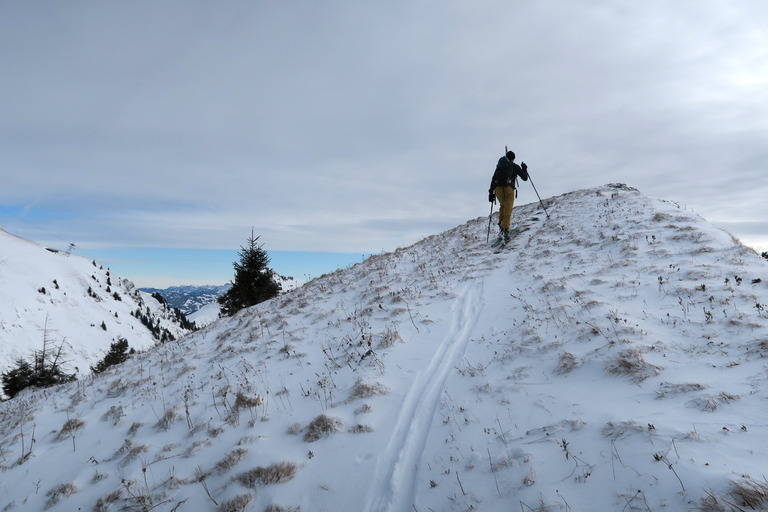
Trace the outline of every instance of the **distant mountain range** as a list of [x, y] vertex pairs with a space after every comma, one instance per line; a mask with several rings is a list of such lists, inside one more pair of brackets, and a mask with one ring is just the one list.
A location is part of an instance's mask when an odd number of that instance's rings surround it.
[[213, 303], [231, 287], [231, 282], [224, 285], [184, 286], [175, 286], [163, 289], [151, 288], [141, 288], [139, 289], [151, 294], [158, 293], [165, 299], [169, 306], [180, 309], [186, 315], [190, 315], [207, 305]]
[[[151, 288], [140, 288], [140, 290], [149, 293], [159, 293], [166, 301], [171, 308], [177, 308], [187, 316], [191, 315], [197, 312], [207, 305], [216, 303], [218, 298], [224, 294], [231, 288], [232, 284], [228, 283], [223, 285], [215, 285], [193, 286], [189, 285], [181, 286], [176, 286], [163, 289]], [[302, 285], [305, 282], [291, 277], [286, 277], [275, 274], [275, 277], [282, 287], [282, 291], [285, 292]]]

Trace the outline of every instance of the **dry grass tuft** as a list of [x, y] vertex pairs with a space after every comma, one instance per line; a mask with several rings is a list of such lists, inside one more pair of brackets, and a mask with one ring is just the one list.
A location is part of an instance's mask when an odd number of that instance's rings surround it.
[[129, 429], [127, 433], [128, 436], [131, 437], [135, 436], [135, 435], [139, 429], [143, 426], [143, 423], [139, 422], [134, 422]]
[[179, 417], [175, 407], [167, 410], [154, 426], [156, 429], [161, 430], [167, 431], [170, 427]]
[[703, 512], [743, 512], [748, 509], [751, 510], [764, 511], [768, 510], [768, 481], [758, 482], [745, 474], [742, 481], [736, 482], [732, 480], [727, 496], [716, 496], [714, 491], [705, 491], [706, 496], [701, 499], [701, 504], [699, 510]]
[[104, 497], [100, 497], [97, 501], [94, 507], [94, 512], [108, 512], [110, 509], [110, 504], [117, 502], [120, 498], [122, 494], [122, 489], [117, 489], [117, 490]]
[[635, 382], [641, 382], [650, 377], [658, 375], [660, 368], [645, 361], [640, 350], [636, 348], [629, 348], [619, 353], [617, 359], [607, 366], [608, 373], [628, 377]]
[[219, 507], [219, 512], [245, 512], [252, 501], [253, 500], [253, 496], [249, 494], [244, 494], [236, 496], [235, 498], [223, 502]]
[[124, 415], [122, 406], [113, 406], [102, 416], [102, 420], [107, 421], [111, 420], [115, 427], [121, 420]]
[[642, 426], [633, 420], [615, 423], [610, 421], [606, 423], [602, 430], [602, 435], [615, 441], [624, 436], [628, 432], [631, 434], [645, 432], [646, 428]]
[[49, 498], [46, 503], [46, 509], [51, 507], [55, 505], [64, 497], [68, 497], [78, 492], [77, 488], [74, 484], [70, 482], [71, 483], [62, 484], [55, 487], [48, 491], [45, 495]]
[[307, 442], [314, 442], [324, 437], [327, 437], [339, 431], [343, 424], [342, 420], [338, 418], [330, 417], [324, 414], [321, 414], [312, 421], [306, 428], [304, 439]]
[[254, 489], [260, 486], [282, 483], [289, 481], [295, 476], [298, 467], [295, 463], [281, 462], [265, 467], [258, 467], [242, 473], [234, 478], [246, 487]]
[[270, 505], [266, 508], [265, 508], [264, 512], [300, 512], [300, 507], [291, 507], [287, 508], [275, 505]]
[[729, 494], [740, 501], [740, 503], [754, 510], [768, 510], [768, 480], [761, 482], [756, 481], [749, 476], [745, 476], [744, 479], [738, 482], [731, 482], [731, 487]]
[[393, 325], [388, 327], [381, 333], [379, 333], [380, 342], [379, 343], [378, 348], [387, 348], [392, 346], [398, 343], [403, 343], [403, 340], [398, 331], [396, 327]]
[[359, 407], [354, 410], [354, 413], [357, 415], [366, 414], [371, 412], [372, 408], [370, 404], [365, 403]]
[[368, 398], [379, 395], [385, 395], [389, 393], [389, 389], [377, 382], [369, 383], [359, 378], [355, 383], [350, 394], [349, 400], [360, 398]]
[[702, 391], [706, 387], [697, 383], [687, 383], [675, 384], [667, 382], [664, 382], [659, 385], [660, 390], [656, 391], [657, 399], [661, 399], [683, 393], [686, 393], [696, 391]]
[[237, 410], [244, 408], [252, 408], [257, 407], [262, 405], [262, 400], [259, 394], [255, 397], [250, 397], [244, 394], [240, 390], [236, 394], [235, 402], [233, 408]]
[[242, 448], [238, 448], [228, 453], [222, 460], [220, 460], [213, 468], [220, 474], [226, 473], [231, 470], [234, 466], [238, 464], [247, 453], [248, 451]]
[[351, 433], [357, 434], [364, 433], [368, 433], [373, 432], [373, 428], [367, 425], [359, 424], [357, 424], [351, 427], [347, 430]]
[[564, 352], [560, 355], [557, 367], [555, 370], [555, 373], [561, 375], [569, 373], [580, 365], [581, 361], [572, 354], [568, 352]]
[[75, 436], [78, 430], [82, 429], [85, 425], [84, 421], [74, 418], [76, 419], [71, 419], [66, 422], [58, 433], [56, 439], [58, 441], [71, 437]]

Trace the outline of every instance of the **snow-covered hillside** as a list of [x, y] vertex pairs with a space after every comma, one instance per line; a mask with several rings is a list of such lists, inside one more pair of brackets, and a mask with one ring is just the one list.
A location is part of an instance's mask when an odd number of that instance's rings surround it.
[[212, 323], [218, 319], [220, 315], [221, 308], [218, 302], [212, 302], [202, 307], [193, 313], [188, 317], [189, 321], [194, 322], [197, 327], [203, 327]]
[[[83, 376], [91, 372], [89, 367], [102, 358], [112, 343], [123, 337], [133, 349], [141, 350], [153, 346], [158, 339], [184, 336], [188, 331], [182, 328], [172, 311], [162, 305], [147, 293], [141, 292], [130, 282], [112, 274], [96, 262], [64, 252], [50, 250], [35, 243], [10, 234], [0, 228], [0, 370], [7, 370], [19, 358], [31, 359], [33, 351], [41, 350], [45, 336], [57, 347], [63, 342], [67, 371]], [[145, 324], [154, 328], [154, 334]]]
[[549, 220], [537, 202], [514, 209], [522, 231], [502, 254], [493, 254], [486, 245], [486, 217], [327, 276], [180, 339], [138, 355], [99, 376], [49, 390], [23, 393], [0, 407], [0, 506], [6, 510], [319, 511], [603, 511], [766, 510], [768, 483], [764, 478], [768, 449], [768, 351], [766, 261], [679, 204], [650, 198], [623, 185], [611, 185], [546, 200]]

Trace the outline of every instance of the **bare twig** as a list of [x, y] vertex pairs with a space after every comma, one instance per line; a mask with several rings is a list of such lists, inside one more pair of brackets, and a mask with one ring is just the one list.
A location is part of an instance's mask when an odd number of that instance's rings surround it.
[[501, 493], [499, 487], [498, 481], [493, 467], [490, 450], [488, 449], [487, 448], [488, 452], [489, 462], [490, 469], [494, 477], [495, 483], [499, 497], [501, 498]]
[[206, 480], [207, 476], [199, 464], [195, 469], [195, 476], [197, 481], [201, 484], [205, 491], [208, 496], [214, 504], [214, 505], [218, 506], [218, 504], [211, 494], [207, 485]]
[[464, 491], [463, 486], [459, 478], [459, 475], [457, 470], [456, 474], [458, 483], [459, 483], [462, 492], [466, 497], [466, 492]]

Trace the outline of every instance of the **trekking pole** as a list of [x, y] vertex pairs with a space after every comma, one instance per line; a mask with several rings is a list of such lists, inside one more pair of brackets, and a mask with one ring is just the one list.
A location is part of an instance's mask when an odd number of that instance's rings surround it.
[[546, 209], [532, 180], [530, 173], [529, 172], [528, 176], [531, 183], [543, 209], [544, 209], [547, 218], [549, 218], [549, 215]]
[[493, 209], [494, 205], [494, 202], [491, 203], [491, 208], [489, 216], [489, 220], [487, 238], [487, 242], [489, 241], [491, 226]]

